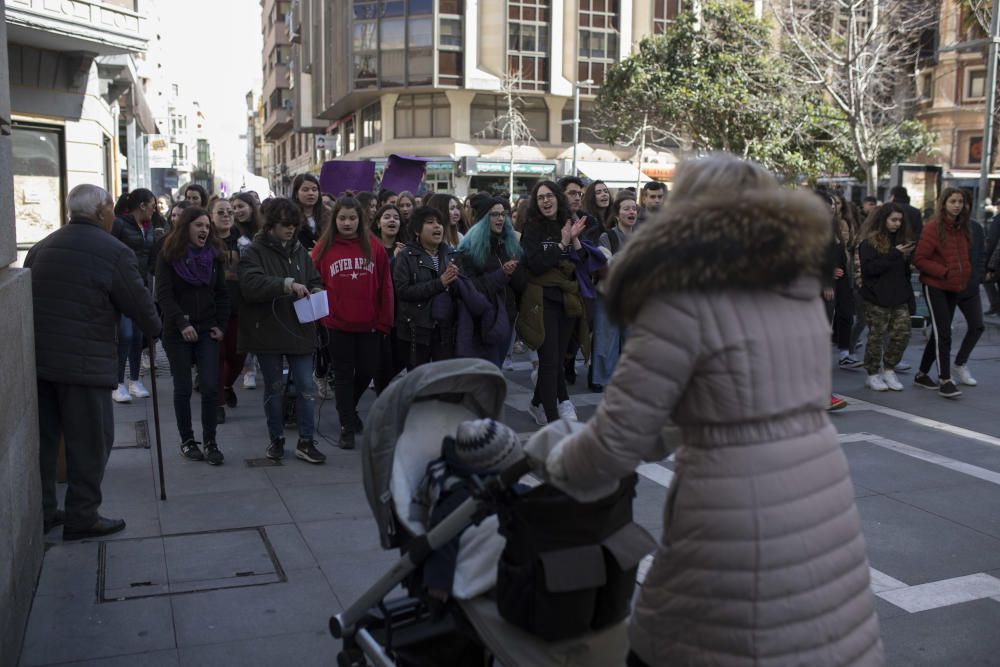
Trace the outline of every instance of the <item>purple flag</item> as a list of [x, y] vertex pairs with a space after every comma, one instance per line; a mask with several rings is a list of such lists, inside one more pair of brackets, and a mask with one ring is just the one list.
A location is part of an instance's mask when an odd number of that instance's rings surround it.
[[366, 161], [328, 161], [323, 164], [320, 177], [321, 191], [330, 193], [335, 196], [339, 196], [348, 189], [356, 193], [364, 191], [372, 191], [374, 187], [375, 167], [374, 162]]
[[398, 193], [404, 191], [416, 192], [422, 182], [429, 159], [411, 156], [406, 156], [391, 154], [388, 158], [382, 179], [380, 189], [393, 191]]

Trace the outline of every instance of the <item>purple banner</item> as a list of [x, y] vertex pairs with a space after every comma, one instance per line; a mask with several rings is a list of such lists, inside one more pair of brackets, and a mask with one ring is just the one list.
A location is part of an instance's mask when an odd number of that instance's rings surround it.
[[416, 193], [424, 177], [428, 158], [391, 154], [388, 158], [380, 186], [381, 190], [391, 190], [397, 193], [408, 191]]
[[321, 191], [326, 192], [338, 197], [348, 190], [358, 193], [364, 191], [372, 192], [374, 187], [375, 169], [374, 162], [366, 161], [328, 161], [323, 164], [320, 177]]

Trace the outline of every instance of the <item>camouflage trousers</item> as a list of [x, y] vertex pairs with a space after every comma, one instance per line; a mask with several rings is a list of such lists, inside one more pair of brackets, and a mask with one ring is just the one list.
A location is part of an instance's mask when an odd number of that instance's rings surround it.
[[[869, 333], [864, 358], [864, 368], [869, 375], [874, 375], [880, 372], [883, 366], [887, 369], [891, 369], [899, 363], [910, 339], [911, 325], [909, 309], [907, 304], [883, 308], [865, 301], [865, 312], [869, 329]], [[887, 335], [887, 341], [882, 344]]]

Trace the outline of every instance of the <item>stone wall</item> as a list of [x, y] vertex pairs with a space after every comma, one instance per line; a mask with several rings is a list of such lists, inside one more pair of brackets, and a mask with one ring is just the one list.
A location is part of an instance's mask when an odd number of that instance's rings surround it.
[[5, 13], [4, 4], [0, 2], [0, 314], [0, 339], [2, 346], [0, 357], [0, 440], [0, 601], [0, 662], [16, 664], [43, 555], [42, 520], [38, 458], [37, 394], [35, 380], [33, 327], [30, 275], [28, 271], [9, 267], [16, 259], [14, 202], [11, 163], [10, 104]]

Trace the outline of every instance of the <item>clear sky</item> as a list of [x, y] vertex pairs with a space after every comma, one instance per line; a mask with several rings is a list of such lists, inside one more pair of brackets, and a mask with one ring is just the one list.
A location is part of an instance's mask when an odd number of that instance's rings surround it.
[[153, 29], [160, 33], [164, 54], [163, 66], [167, 76], [181, 84], [184, 95], [198, 101], [207, 118], [208, 138], [215, 152], [215, 173], [228, 182], [230, 193], [239, 187], [239, 179], [245, 169], [245, 142], [238, 137], [245, 134], [247, 121], [245, 95], [251, 89], [258, 95], [261, 87], [262, 67], [261, 9], [259, 0], [153, 0], [157, 5], [154, 13], [159, 14], [159, 25]]

